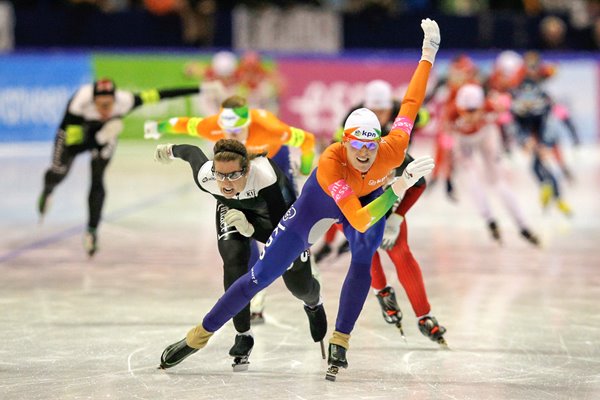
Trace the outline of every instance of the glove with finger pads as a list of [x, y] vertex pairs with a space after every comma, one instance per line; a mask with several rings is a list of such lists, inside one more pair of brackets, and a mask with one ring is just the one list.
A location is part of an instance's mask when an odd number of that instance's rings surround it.
[[425, 156], [417, 159], [408, 164], [401, 176], [391, 186], [396, 196], [401, 197], [407, 189], [415, 184], [419, 179], [432, 171], [435, 165], [433, 159], [429, 156]]

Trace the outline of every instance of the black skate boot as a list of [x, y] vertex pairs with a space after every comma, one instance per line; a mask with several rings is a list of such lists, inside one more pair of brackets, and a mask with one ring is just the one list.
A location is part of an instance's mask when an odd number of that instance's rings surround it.
[[40, 195], [38, 199], [38, 211], [40, 219], [40, 223], [42, 222], [49, 208], [51, 201], [51, 194], [46, 192], [47, 191], [43, 191]]
[[97, 233], [95, 228], [89, 228], [89, 226], [84, 236], [84, 247], [89, 257], [93, 257], [96, 252], [98, 248], [97, 245]]
[[502, 242], [500, 232], [496, 222], [492, 220], [488, 222], [488, 227], [492, 236], [492, 238], [500, 244], [502, 244]]
[[439, 325], [435, 317], [431, 316], [426, 316], [418, 319], [418, 325], [420, 332], [431, 340], [438, 343], [441, 347], [447, 348], [448, 346], [443, 336], [447, 329]]
[[178, 364], [184, 360], [184, 359], [198, 351], [199, 350], [188, 346], [185, 338], [177, 342], [168, 346], [163, 352], [161, 356], [161, 361], [159, 369], [167, 369], [172, 367]]
[[335, 381], [340, 368], [348, 368], [348, 363], [346, 357], [346, 353], [347, 349], [337, 344], [329, 343], [329, 350], [328, 363], [329, 367], [326, 374], [326, 380]]
[[322, 248], [318, 250], [315, 254], [315, 260], [317, 263], [319, 262], [326, 257], [332, 252], [331, 246], [329, 244], [325, 243]]
[[530, 243], [535, 246], [539, 246], [540, 244], [539, 240], [535, 234], [531, 233], [528, 229], [525, 228], [520, 231], [521, 236]]
[[327, 321], [326, 314], [322, 303], [312, 308], [304, 304], [304, 309], [308, 317], [311, 335], [315, 343], [322, 341], [326, 334], [327, 330]]
[[343, 244], [338, 248], [337, 253], [337, 255], [340, 256], [350, 251], [350, 245], [348, 240], [345, 240]]
[[384, 319], [387, 323], [396, 325], [400, 332], [402, 337], [406, 340], [403, 332], [402, 323], [402, 319], [403, 315], [400, 309], [396, 299], [394, 288], [387, 286], [376, 294], [382, 313]]
[[254, 338], [250, 335], [237, 334], [235, 338], [235, 342], [229, 352], [230, 356], [234, 357], [234, 361], [232, 365], [234, 373], [235, 372], [245, 371], [248, 370], [249, 361], [248, 360], [254, 344]]

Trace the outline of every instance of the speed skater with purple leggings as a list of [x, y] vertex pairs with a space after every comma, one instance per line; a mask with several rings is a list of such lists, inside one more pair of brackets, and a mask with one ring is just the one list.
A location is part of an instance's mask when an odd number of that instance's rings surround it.
[[385, 222], [381, 219], [405, 190], [433, 169], [433, 160], [429, 157], [419, 158], [407, 166], [403, 175], [385, 191], [381, 189], [390, 171], [403, 162], [414, 120], [425, 96], [427, 82], [440, 41], [439, 28], [435, 22], [427, 19], [420, 24], [425, 32], [422, 57], [410, 82], [392, 130], [385, 138], [381, 139], [381, 126], [375, 114], [364, 107], [354, 111], [345, 122], [343, 141], [329, 146], [321, 156], [316, 170], [311, 174], [300, 195], [279, 222], [268, 239], [257, 263], [244, 275], [231, 285], [204, 318], [201, 324], [191, 329], [185, 339], [167, 347], [161, 356], [161, 367], [172, 366], [205, 346], [212, 335], [243, 308], [255, 294], [266, 287], [285, 272], [294, 259], [318, 240], [333, 223], [341, 223], [351, 248], [352, 258], [346, 278], [342, 287], [335, 329], [329, 342], [329, 365], [328, 379], [334, 379], [339, 367], [347, 368], [346, 352], [349, 347], [350, 336], [368, 294], [371, 281], [370, 270], [372, 257], [382, 240]]

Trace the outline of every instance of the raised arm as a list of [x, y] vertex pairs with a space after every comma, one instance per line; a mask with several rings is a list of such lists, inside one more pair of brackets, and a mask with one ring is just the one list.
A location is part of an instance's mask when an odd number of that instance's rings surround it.
[[170, 163], [174, 158], [179, 158], [189, 163], [192, 169], [194, 179], [197, 185], [200, 186], [198, 179], [198, 173], [204, 164], [210, 160], [208, 158], [199, 147], [191, 145], [184, 145], [162, 144], [157, 146], [155, 153], [155, 160], [162, 163]]

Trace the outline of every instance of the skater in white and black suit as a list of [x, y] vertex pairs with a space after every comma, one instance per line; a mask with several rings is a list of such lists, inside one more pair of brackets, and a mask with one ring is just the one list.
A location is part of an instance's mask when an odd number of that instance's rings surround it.
[[122, 119], [136, 108], [143, 105], [157, 102], [162, 99], [200, 93], [198, 87], [160, 90], [152, 89], [136, 93], [116, 89], [115, 83], [109, 79], [101, 79], [93, 83], [81, 86], [69, 100], [66, 111], [55, 137], [51, 167], [45, 172], [43, 189], [38, 201], [38, 210], [42, 218], [47, 213], [51, 195], [56, 186], [61, 183], [68, 173], [76, 156], [88, 150], [92, 153], [91, 164], [91, 185], [88, 199], [89, 215], [87, 230], [84, 237], [84, 246], [90, 257], [97, 251], [97, 229], [100, 222], [105, 195], [104, 182], [104, 174], [116, 147], [117, 139], [123, 128]]
[[[294, 188], [285, 175], [274, 162], [263, 155], [249, 154], [241, 142], [231, 139], [221, 139], [214, 146], [214, 160], [209, 160], [199, 147], [191, 145], [159, 145], [156, 150], [155, 160], [166, 163], [177, 157], [188, 162], [192, 168], [194, 180], [200, 189], [210, 194], [217, 200], [216, 217], [218, 248], [223, 261], [225, 290], [240, 277], [247, 273], [249, 268], [251, 238], [265, 244], [290, 206], [296, 199]], [[312, 275], [309, 253], [307, 249], [297, 258], [283, 275], [284, 282], [293, 295], [304, 302], [304, 308], [309, 320], [311, 335], [315, 342], [323, 341], [327, 328], [325, 311], [320, 298], [320, 284]], [[229, 354], [234, 358], [234, 370], [244, 370], [254, 342], [250, 325], [250, 308], [248, 304], [232, 318], [238, 334]], [[172, 367], [197, 350], [187, 346], [185, 339], [166, 349], [161, 359], [161, 368]]]

